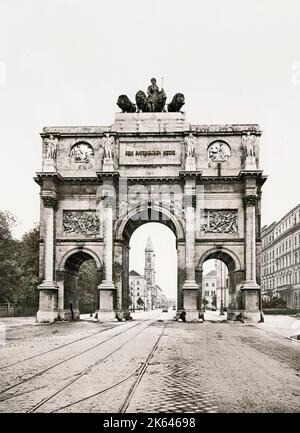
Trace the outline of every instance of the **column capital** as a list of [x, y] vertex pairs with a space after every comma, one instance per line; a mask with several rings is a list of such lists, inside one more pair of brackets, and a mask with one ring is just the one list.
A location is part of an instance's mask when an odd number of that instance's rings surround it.
[[243, 198], [244, 205], [247, 206], [256, 206], [256, 205], [258, 201], [258, 196], [253, 194], [254, 195], [248, 195]]
[[42, 196], [42, 199], [44, 207], [49, 208], [51, 208], [56, 209], [58, 201], [56, 197], [55, 196], [51, 196], [47, 195], [46, 196]]

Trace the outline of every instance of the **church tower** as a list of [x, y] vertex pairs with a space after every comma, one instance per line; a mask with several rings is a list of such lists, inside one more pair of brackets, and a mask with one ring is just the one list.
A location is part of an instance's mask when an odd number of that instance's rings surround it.
[[155, 265], [154, 261], [155, 259], [155, 255], [152, 242], [149, 235], [145, 251], [145, 277], [147, 286], [150, 286], [154, 287], [155, 285]]

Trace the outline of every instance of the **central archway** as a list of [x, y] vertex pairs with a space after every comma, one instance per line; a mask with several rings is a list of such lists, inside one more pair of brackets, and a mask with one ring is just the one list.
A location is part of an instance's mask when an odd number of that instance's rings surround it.
[[182, 288], [185, 278], [185, 247], [184, 230], [181, 222], [174, 214], [164, 207], [155, 205], [139, 207], [130, 210], [126, 216], [118, 224], [115, 231], [116, 235], [115, 241], [114, 264], [114, 278], [117, 287], [116, 302], [116, 308], [125, 312], [125, 317], [129, 309], [128, 301], [129, 289], [129, 242], [135, 230], [147, 223], [158, 223], [167, 226], [174, 234], [176, 241], [175, 243], [177, 252], [177, 308], [182, 310], [183, 304]]

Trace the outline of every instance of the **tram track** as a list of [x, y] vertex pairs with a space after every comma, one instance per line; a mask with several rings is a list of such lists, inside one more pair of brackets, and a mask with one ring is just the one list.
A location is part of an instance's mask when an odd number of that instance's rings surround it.
[[[12, 385], [0, 391], [0, 396], [11, 390], [20, 386], [42, 375], [52, 369], [67, 362], [76, 358], [96, 348], [113, 339], [117, 337], [148, 321], [150, 320], [144, 320], [135, 324], [108, 338], [90, 347], [64, 359], [51, 365], [48, 367]], [[3, 398], [0, 398], [0, 403], [13, 398], [17, 395], [13, 394]]]
[[163, 335], [165, 331], [167, 324], [168, 323], [165, 323], [163, 329], [155, 343], [140, 371], [137, 375], [136, 379], [130, 388], [125, 399], [123, 403], [120, 407], [118, 411], [118, 413], [125, 413], [135, 393], [137, 388], [143, 377], [156, 350]]
[[[161, 332], [147, 357], [145, 362], [137, 369], [132, 373], [120, 381], [115, 383], [110, 386], [90, 395], [76, 401], [60, 407], [53, 410], [49, 413], [54, 413], [59, 411], [73, 406], [105, 393], [123, 384], [136, 375], [136, 379], [131, 386], [128, 392], [124, 401], [118, 411], [118, 413], [125, 413], [135, 393], [138, 386], [144, 375], [155, 352], [163, 335], [167, 325], [165, 322], [162, 332]], [[117, 349], [108, 356], [107, 358], [120, 349], [126, 345], [132, 339], [130, 339]], [[146, 328], [142, 329], [137, 335], [141, 332], [148, 328], [152, 324], [149, 324]], [[33, 410], [30, 411], [33, 412]]]
[[[0, 371], [1, 371], [10, 367], [21, 364], [22, 363], [36, 358], [53, 352], [76, 343], [95, 336], [100, 334], [105, 331], [115, 328], [116, 327], [113, 326], [106, 328], [96, 332], [90, 335], [79, 338], [54, 348], [31, 356], [12, 363], [0, 367]], [[122, 325], [118, 325], [118, 326], [122, 326], [123, 324]]]
[[[92, 369], [104, 362], [108, 359], [114, 354], [120, 350], [133, 340], [135, 337], [147, 329], [154, 321], [152, 321], [145, 327], [144, 327], [124, 342], [119, 346], [104, 357], [99, 359], [87, 367], [78, 375], [66, 384], [42, 400], [34, 406], [27, 411], [27, 413], [33, 413], [66, 389], [71, 386], [85, 375], [91, 372]], [[122, 384], [132, 377], [138, 374], [137, 380], [133, 383], [138, 385], [142, 377], [145, 372], [161, 338], [165, 329], [166, 323], [163, 330], [156, 341], [150, 353], [147, 358], [145, 363], [137, 370], [136, 370], [126, 378], [115, 384], [90, 396], [81, 399], [64, 406], [62, 406], [50, 412], [53, 413], [82, 402], [105, 392], [118, 386]], [[134, 385], [134, 389], [130, 388], [129, 395], [132, 397], [137, 386]], [[144, 321], [143, 322], [138, 324], [143, 326]], [[126, 403], [128, 400], [128, 395], [126, 398]], [[123, 403], [122, 407], [125, 405]]]

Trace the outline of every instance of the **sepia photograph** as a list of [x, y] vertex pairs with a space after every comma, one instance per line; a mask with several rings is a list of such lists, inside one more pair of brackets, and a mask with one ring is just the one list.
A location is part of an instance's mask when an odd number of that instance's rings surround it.
[[2, 166], [0, 172], [0, 417], [8, 415], [28, 417], [22, 414], [42, 414], [51, 422], [58, 413], [71, 420], [75, 414], [98, 414], [97, 428], [124, 430], [174, 429], [199, 430], [201, 414], [208, 414], [208, 424], [219, 414], [300, 414], [300, 199], [299, 184], [300, 150], [300, 3], [296, 0], [85, 0], [0, 0], [0, 141]]

